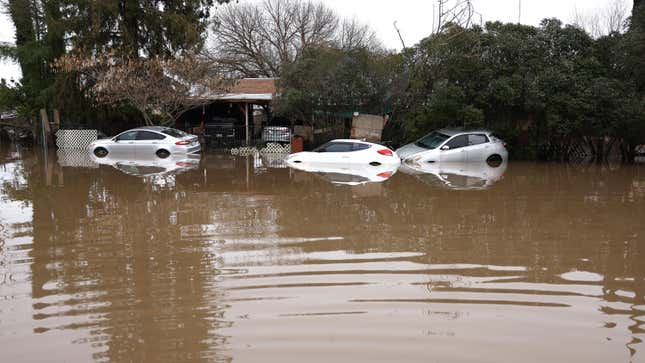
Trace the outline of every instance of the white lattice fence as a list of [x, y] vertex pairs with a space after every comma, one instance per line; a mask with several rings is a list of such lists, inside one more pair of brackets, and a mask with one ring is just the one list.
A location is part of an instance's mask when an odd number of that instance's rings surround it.
[[286, 144], [282, 145], [278, 143], [267, 143], [265, 147], [260, 150], [261, 155], [262, 154], [287, 154], [291, 153], [291, 144]]
[[73, 167], [94, 168], [98, 168], [98, 164], [91, 159], [90, 153], [84, 150], [74, 149], [59, 149], [57, 152], [57, 159], [60, 166], [65, 167]]
[[56, 134], [56, 144], [59, 149], [85, 149], [90, 143], [98, 139], [98, 134], [97, 130], [85, 130], [63, 129], [59, 129]]
[[265, 155], [266, 154], [289, 154], [291, 151], [291, 145], [289, 144], [282, 145], [278, 143], [267, 143], [266, 146], [258, 150], [256, 147], [247, 147], [231, 148], [231, 155], [239, 155], [243, 156], [259, 154]]

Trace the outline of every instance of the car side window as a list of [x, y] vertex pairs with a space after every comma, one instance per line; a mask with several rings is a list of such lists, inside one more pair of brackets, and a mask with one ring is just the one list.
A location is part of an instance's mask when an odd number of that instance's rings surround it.
[[165, 136], [154, 132], [146, 131], [139, 131], [137, 135], [136, 141], [137, 140], [160, 140], [165, 139]]
[[332, 142], [333, 143], [329, 143], [324, 149], [324, 152], [348, 152], [352, 151], [352, 147], [353, 145], [352, 143]]
[[489, 141], [486, 135], [482, 134], [469, 134], [468, 137], [468, 144], [469, 146], [482, 144], [485, 143], [489, 142]]
[[118, 141], [123, 141], [136, 140], [137, 134], [139, 132], [135, 131], [128, 131], [130, 132], [126, 132], [120, 135], [115, 139]]
[[352, 150], [350, 151], [359, 151], [368, 149], [372, 146], [368, 144], [358, 143], [353, 143]]
[[450, 149], [455, 149], [463, 147], [468, 145], [467, 135], [460, 135], [453, 138], [446, 143], [447, 147], [448, 145]]

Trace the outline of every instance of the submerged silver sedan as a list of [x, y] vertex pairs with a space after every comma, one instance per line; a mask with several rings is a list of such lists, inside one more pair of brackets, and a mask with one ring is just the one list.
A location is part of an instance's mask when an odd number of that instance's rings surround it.
[[172, 155], [197, 153], [202, 149], [197, 136], [189, 134], [179, 130], [167, 127], [159, 126], [146, 126], [125, 131], [111, 138], [97, 140], [91, 143], [88, 147], [89, 151], [97, 157], [101, 158], [109, 155], [114, 156], [146, 157], [155, 155], [160, 158], [166, 158]]
[[443, 129], [433, 132], [421, 138], [413, 143], [408, 144], [395, 151], [404, 162], [424, 163], [445, 162], [500, 162], [508, 160], [508, 153], [506, 149], [506, 143], [487, 130], [479, 130], [467, 131], [452, 129]]

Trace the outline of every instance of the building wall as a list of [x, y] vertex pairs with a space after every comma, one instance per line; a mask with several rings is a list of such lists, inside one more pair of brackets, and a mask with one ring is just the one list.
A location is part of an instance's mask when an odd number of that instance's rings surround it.
[[352, 124], [351, 137], [355, 139], [364, 139], [368, 141], [378, 142], [381, 141], [382, 131], [386, 121], [386, 117], [379, 115], [362, 114], [353, 117]]

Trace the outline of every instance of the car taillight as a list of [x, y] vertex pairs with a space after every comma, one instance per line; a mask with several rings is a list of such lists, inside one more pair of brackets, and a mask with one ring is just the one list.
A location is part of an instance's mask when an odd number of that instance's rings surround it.
[[380, 149], [382, 150], [378, 150], [377, 152], [382, 155], [388, 156], [392, 156], [393, 154], [391, 150], [387, 149]]
[[185, 145], [189, 145], [191, 142], [187, 140], [181, 140], [183, 141], [178, 141], [174, 144], [176, 145], [185, 146]]
[[386, 179], [391, 177], [392, 175], [392, 173], [390, 172], [384, 172], [377, 174], [377, 176], [382, 178], [386, 178]]
[[504, 141], [502, 144], [504, 148], [507, 148], [507, 145]]
[[189, 162], [176, 162], [176, 166], [182, 167], [186, 167], [194, 165], [193, 164]]

